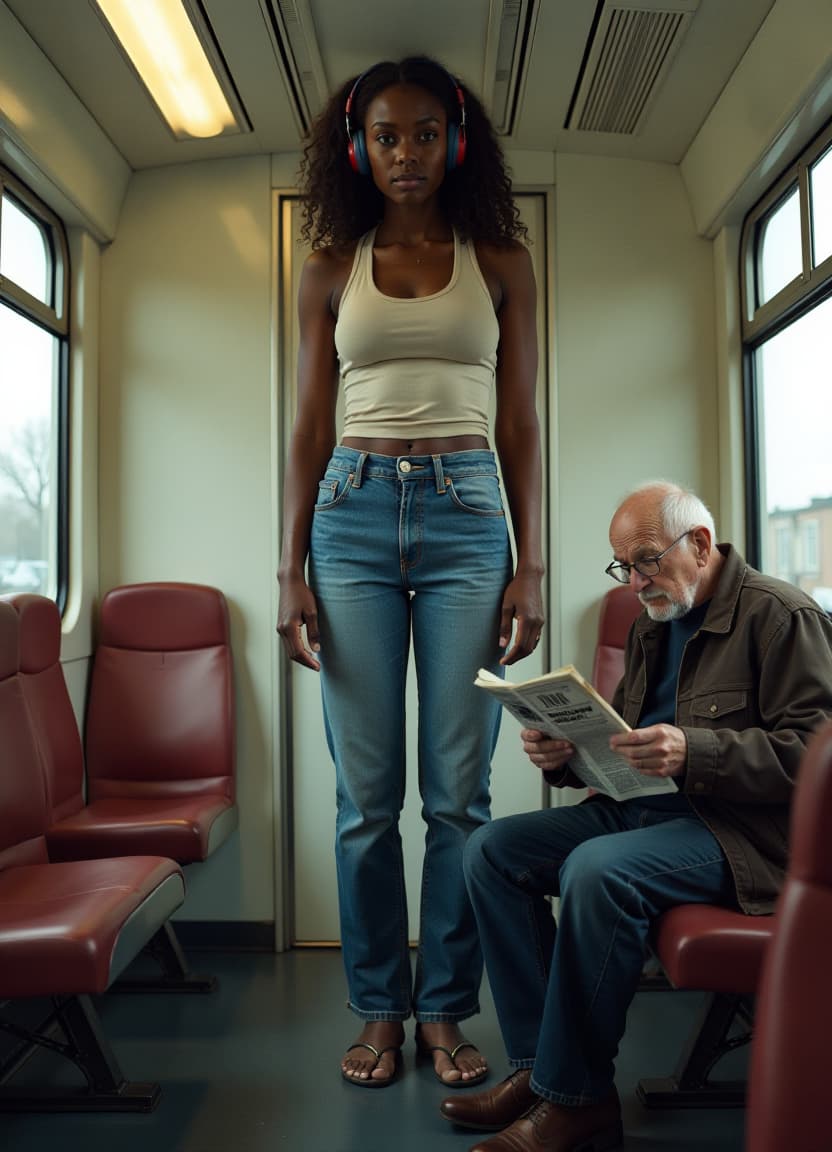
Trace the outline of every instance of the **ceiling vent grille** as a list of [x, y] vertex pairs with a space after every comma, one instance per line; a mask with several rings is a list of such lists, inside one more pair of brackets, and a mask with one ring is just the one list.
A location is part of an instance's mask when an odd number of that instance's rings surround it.
[[296, 121], [302, 135], [307, 135], [312, 121], [325, 105], [328, 92], [327, 81], [308, 0], [260, 0], [273, 45], [292, 103]]
[[648, 110], [664, 79], [688, 29], [699, 0], [633, 0], [629, 3], [606, 0], [596, 21], [566, 125], [569, 130], [635, 135], [645, 120]]

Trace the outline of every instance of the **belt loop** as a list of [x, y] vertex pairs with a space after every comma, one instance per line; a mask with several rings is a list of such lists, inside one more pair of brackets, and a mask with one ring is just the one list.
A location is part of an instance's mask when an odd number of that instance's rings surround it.
[[445, 478], [441, 455], [435, 454], [432, 457], [434, 469], [437, 494], [444, 494], [446, 490]]
[[361, 487], [362, 476], [363, 468], [369, 453], [363, 452], [360, 454], [355, 468], [353, 484], [353, 488], [357, 489]]

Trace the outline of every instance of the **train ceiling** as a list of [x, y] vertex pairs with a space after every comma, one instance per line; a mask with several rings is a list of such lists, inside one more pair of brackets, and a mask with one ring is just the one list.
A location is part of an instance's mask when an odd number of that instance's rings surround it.
[[507, 148], [600, 154], [679, 163], [772, 6], [774, 0], [186, 0], [199, 15], [225, 67], [247, 121], [245, 131], [208, 140], [175, 140], [110, 34], [90, 0], [3, 0], [134, 170], [201, 159], [299, 150], [308, 124], [332, 91], [373, 62], [426, 51], [459, 75], [483, 98]]

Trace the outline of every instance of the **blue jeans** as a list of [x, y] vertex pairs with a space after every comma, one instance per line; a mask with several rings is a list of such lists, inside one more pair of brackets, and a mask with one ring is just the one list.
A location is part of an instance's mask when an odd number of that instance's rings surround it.
[[[476, 1013], [483, 961], [462, 871], [462, 852], [470, 833], [489, 819], [489, 768], [498, 734], [501, 706], [472, 683], [480, 665], [499, 673], [499, 620], [503, 592], [511, 576], [511, 551], [494, 456], [490, 451], [468, 451], [437, 456], [387, 457], [338, 446], [319, 486], [310, 542], [310, 583], [319, 604], [321, 680], [326, 735], [336, 770], [337, 807], [335, 843], [342, 945], [351, 1008], [364, 1019], [383, 1020], [457, 1021]], [[426, 832], [416, 973], [411, 975], [406, 897], [399, 820], [405, 793], [405, 682], [412, 640], [418, 689], [418, 778]]]
[[[487, 970], [508, 1057], [512, 1066], [532, 1069], [531, 1087], [541, 1096], [557, 1104], [578, 1105], [601, 1100], [613, 1086], [614, 1061], [625, 1026], [627, 1010], [639, 984], [651, 921], [669, 906], [690, 902], [709, 902], [737, 907], [730, 870], [720, 845], [681, 794], [617, 802], [601, 796], [577, 805], [506, 817], [481, 828], [468, 842], [465, 855], [466, 878], [478, 922]], [[545, 895], [561, 896], [557, 926]]]

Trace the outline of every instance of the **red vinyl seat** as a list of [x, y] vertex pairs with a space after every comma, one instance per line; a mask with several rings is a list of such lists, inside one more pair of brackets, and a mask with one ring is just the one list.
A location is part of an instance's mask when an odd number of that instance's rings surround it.
[[43, 1043], [53, 1046], [48, 1033], [57, 1026], [65, 1035], [64, 1053], [85, 1072], [88, 1088], [17, 1088], [5, 1080], [0, 1090], [0, 1110], [72, 1109], [110, 1107], [150, 1110], [160, 1094], [156, 1084], [128, 1085], [102, 1039], [100, 1022], [88, 996], [103, 992], [184, 901], [184, 878], [176, 862], [151, 854], [107, 859], [57, 863], [49, 862], [46, 837], [48, 814], [44, 768], [19, 669], [19, 618], [11, 604], [0, 602], [0, 748], [3, 754], [0, 775], [0, 1000], [5, 1001], [0, 1025], [5, 1029], [8, 1012], [18, 998], [52, 997], [55, 1010], [47, 1025], [28, 1031], [12, 1024], [15, 1036], [25, 1035], [30, 1048]]
[[[55, 821], [49, 833], [50, 852], [60, 860], [136, 851], [159, 852], [185, 864], [204, 860], [227, 839], [238, 823], [235, 799], [235, 736], [232, 663], [227, 605], [220, 590], [200, 585], [164, 583], [135, 585], [114, 589], [104, 597], [87, 707], [85, 748], [87, 804], [82, 803], [83, 761], [80, 749], [53, 751], [51, 780]], [[68, 718], [59, 729], [51, 716], [57, 705], [65, 714], [68, 702], [58, 659], [60, 634], [48, 601], [30, 596], [13, 598], [23, 623], [24, 659], [41, 724], [64, 744], [69, 726]]]
[[642, 609], [638, 598], [629, 585], [617, 585], [608, 590], [603, 597], [599, 614], [598, 633], [592, 668], [592, 684], [608, 702], [612, 702], [615, 690], [624, 673], [624, 654], [627, 637], [632, 624]]
[[[204, 860], [227, 839], [237, 822], [234, 788], [235, 745], [233, 691], [227, 605], [220, 591], [195, 584], [157, 584], [116, 589], [103, 599], [100, 642], [96, 650], [87, 715], [86, 798], [84, 751], [60, 662], [61, 622], [55, 602], [35, 594], [21, 594], [9, 598], [20, 620], [21, 680], [45, 763], [50, 821], [46, 836], [51, 860], [63, 861], [131, 854], [167, 856], [185, 865]], [[165, 923], [151, 949], [166, 973], [164, 987], [209, 991], [216, 981], [190, 973], [171, 924]], [[143, 986], [160, 987], [156, 980], [142, 982]]]
[[791, 851], [786, 880], [775, 910], [772, 941], [766, 953], [757, 1000], [754, 1038], [752, 1043], [746, 1131], [746, 1152], [826, 1152], [832, 1145], [832, 1127], [825, 1093], [828, 1085], [827, 1052], [832, 1031], [832, 996], [827, 965], [832, 947], [832, 849], [828, 831], [832, 825], [832, 721], [815, 732], [801, 765], [791, 817], [790, 838]]
[[[653, 938], [654, 946], [669, 980], [674, 987], [734, 993], [753, 993], [759, 983], [764, 953], [773, 933], [772, 921], [770, 916], [749, 916], [728, 908], [699, 904], [679, 905], [663, 914], [657, 924]], [[730, 952], [730, 962], [726, 964], [726, 957]]]

